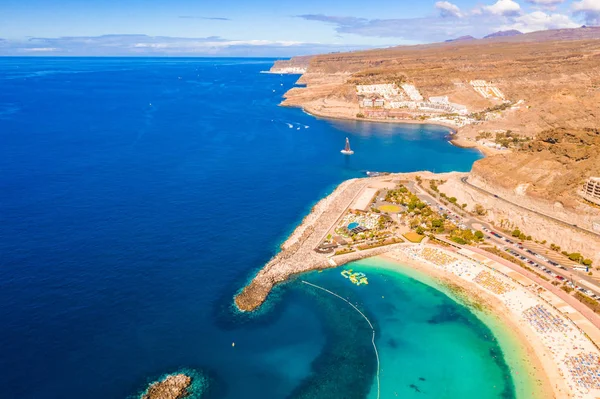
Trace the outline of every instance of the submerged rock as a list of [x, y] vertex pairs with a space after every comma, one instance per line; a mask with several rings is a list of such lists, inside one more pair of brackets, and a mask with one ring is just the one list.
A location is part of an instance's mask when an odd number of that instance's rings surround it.
[[144, 394], [142, 395], [142, 399], [179, 399], [187, 397], [190, 393], [188, 389], [192, 382], [192, 378], [184, 374], [174, 374], [167, 376], [161, 380], [151, 384]]

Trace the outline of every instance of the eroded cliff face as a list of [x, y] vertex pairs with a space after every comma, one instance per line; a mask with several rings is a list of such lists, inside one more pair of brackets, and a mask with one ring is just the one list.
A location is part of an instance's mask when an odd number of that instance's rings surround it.
[[542, 131], [519, 151], [485, 158], [475, 163], [472, 170], [472, 179], [479, 185], [497, 193], [517, 197], [521, 200], [528, 198], [539, 202], [538, 207], [555, 212], [560, 208], [564, 208], [573, 213], [600, 217], [599, 209], [584, 205], [577, 193], [584, 181], [590, 176], [600, 176], [600, 128], [557, 128]]
[[556, 203], [581, 216], [592, 212], [576, 194], [580, 186], [589, 176], [600, 176], [599, 138], [600, 114], [600, 27], [538, 32], [512, 37], [463, 42], [401, 47], [368, 51], [322, 55], [312, 58], [307, 72], [299, 80], [308, 87], [289, 90], [283, 105], [302, 107], [312, 113], [324, 116], [354, 118], [361, 113], [355, 88], [357, 84], [408, 82], [416, 85], [424, 97], [446, 95], [454, 102], [467, 105], [473, 112], [497, 105], [498, 100], [482, 98], [467, 82], [479, 79], [494, 82], [511, 102], [523, 101], [520, 106], [504, 113], [502, 117], [460, 128], [458, 134], [461, 139], [473, 142], [480, 133], [498, 130], [511, 130], [515, 136], [534, 138], [517, 151], [486, 158], [473, 166], [473, 176], [492, 191], [515, 192], [529, 200], [539, 201], [538, 207], [554, 212]]
[[[479, 95], [468, 82], [479, 79], [494, 83], [504, 94], [505, 98], [519, 105], [497, 117], [460, 128], [458, 132], [462, 144], [474, 143], [480, 133], [511, 129], [513, 135], [530, 138], [521, 148], [485, 158], [474, 164], [469, 181], [491, 192], [532, 209], [592, 230], [594, 222], [600, 221], [600, 208], [591, 206], [579, 197], [578, 192], [583, 182], [590, 176], [600, 176], [600, 27], [536, 32], [513, 37], [415, 46], [405, 46], [387, 49], [320, 55], [310, 59], [308, 70], [299, 80], [308, 87], [289, 90], [283, 105], [301, 107], [314, 114], [331, 117], [356, 118], [360, 112], [356, 90], [356, 84], [365, 84], [407, 82], [415, 85], [423, 96], [448, 96], [450, 101], [466, 105], [470, 111], [477, 112], [498, 105], [501, 101]], [[525, 223], [532, 223], [530, 234], [535, 236], [549, 229], [556, 244], [576, 250], [591, 252], [590, 246], [600, 244], [576, 234], [566, 234], [560, 226], [549, 226], [544, 219], [536, 219], [502, 202], [461, 191], [465, 185], [455, 186], [453, 196], [477, 196], [473, 200], [489, 203], [491, 218], [496, 221], [512, 219], [524, 229]], [[589, 254], [599, 262], [600, 256]]]
[[306, 72], [306, 71], [313, 56], [297, 56], [299, 57], [294, 57], [288, 60], [281, 60], [275, 61], [274, 65], [270, 69], [270, 73], [289, 73], [300, 74]]
[[[530, 136], [550, 128], [576, 128], [593, 127], [598, 121], [597, 105], [600, 100], [600, 27], [538, 32], [511, 37], [460, 42], [398, 47], [385, 49], [321, 55], [311, 58], [307, 72], [300, 81], [309, 87], [288, 93], [285, 104], [311, 107], [325, 98], [334, 103], [357, 104], [353, 95], [355, 84], [406, 82], [416, 85], [424, 97], [448, 95], [451, 102], [467, 105], [474, 112], [499, 104], [498, 100], [484, 98], [473, 90], [468, 82], [480, 79], [495, 83], [510, 101], [526, 101], [517, 118], [510, 121], [506, 128]], [[473, 131], [489, 128], [501, 128], [495, 120], [475, 127]]]

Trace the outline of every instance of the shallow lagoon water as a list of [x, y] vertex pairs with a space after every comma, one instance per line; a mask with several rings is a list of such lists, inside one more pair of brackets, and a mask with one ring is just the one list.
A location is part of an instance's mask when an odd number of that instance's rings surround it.
[[[434, 279], [407, 267], [379, 258], [373, 258], [347, 264], [343, 269], [366, 273], [369, 285], [356, 286], [342, 276], [339, 269], [333, 269], [318, 273], [312, 273], [300, 278], [336, 293], [356, 306], [375, 326], [377, 347], [381, 366], [380, 381], [380, 398], [400, 397], [405, 398], [433, 397], [438, 398], [531, 398], [540, 397], [527, 365], [523, 363], [524, 350], [509, 330], [490, 315], [467, 307], [446, 288]], [[346, 330], [364, 346], [364, 355], [369, 354], [367, 349], [371, 344], [371, 331], [363, 317], [354, 310], [355, 314]], [[337, 303], [337, 307], [352, 312], [352, 308], [342, 300], [322, 291], [304, 286], [317, 297]], [[368, 398], [377, 399], [377, 383], [373, 382]], [[377, 359], [371, 346], [371, 359]]]
[[[276, 252], [278, 245], [316, 202], [346, 178], [365, 176], [363, 171], [468, 170], [480, 154], [447, 144], [448, 129], [428, 125], [414, 126], [321, 120], [296, 110], [276, 106], [297, 77], [259, 74], [270, 66], [272, 60], [4, 58], [0, 60], [0, 228], [0, 373], [7, 398], [87, 398], [128, 397], [162, 374], [186, 368], [202, 370], [212, 383], [207, 397], [238, 398], [334, 397], [345, 386], [347, 398], [364, 398], [371, 392], [375, 370], [370, 342], [364, 344], [357, 316], [293, 283], [278, 290], [261, 313], [252, 316], [235, 314], [231, 307], [233, 294]], [[474, 333], [460, 329], [447, 338], [449, 346], [469, 339]], [[350, 158], [339, 154], [348, 136], [356, 153]], [[390, 315], [374, 316], [374, 324], [386, 324]], [[403, 387], [415, 377], [408, 373], [398, 389]], [[314, 385], [315, 376], [328, 382]]]

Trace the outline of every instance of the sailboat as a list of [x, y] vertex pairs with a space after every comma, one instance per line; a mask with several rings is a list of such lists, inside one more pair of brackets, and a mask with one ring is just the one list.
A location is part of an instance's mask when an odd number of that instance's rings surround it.
[[354, 151], [351, 150], [349, 140], [350, 139], [346, 138], [346, 142], [345, 147], [342, 151], [341, 149], [341, 153], [345, 155], [350, 155], [354, 154]]

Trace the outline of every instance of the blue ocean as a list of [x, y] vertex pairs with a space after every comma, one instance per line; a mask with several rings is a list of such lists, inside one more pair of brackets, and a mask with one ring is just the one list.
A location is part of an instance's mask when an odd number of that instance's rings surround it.
[[[277, 251], [279, 245], [319, 199], [345, 179], [364, 176], [366, 171], [468, 171], [481, 154], [448, 144], [449, 129], [427, 125], [399, 125], [317, 119], [297, 109], [278, 107], [284, 93], [295, 85], [297, 77], [265, 74], [274, 60], [258, 59], [78, 58], [0, 58], [0, 378], [3, 398], [134, 398], [152, 381], [167, 373], [190, 369], [205, 376], [208, 383], [204, 398], [375, 398], [376, 368], [370, 329], [361, 316], [334, 297], [328, 297], [297, 280], [278, 288], [260, 311], [252, 315], [236, 313], [231, 298]], [[373, 284], [359, 289], [347, 283], [337, 269], [305, 276], [312, 282], [335, 290], [353, 301], [374, 324], [381, 356], [381, 397], [510, 398], [517, 396], [510, 367], [490, 328], [465, 306], [424, 282], [404, 274], [369, 267], [369, 259], [356, 266], [365, 268]], [[349, 157], [339, 154], [348, 136], [356, 155]]]

